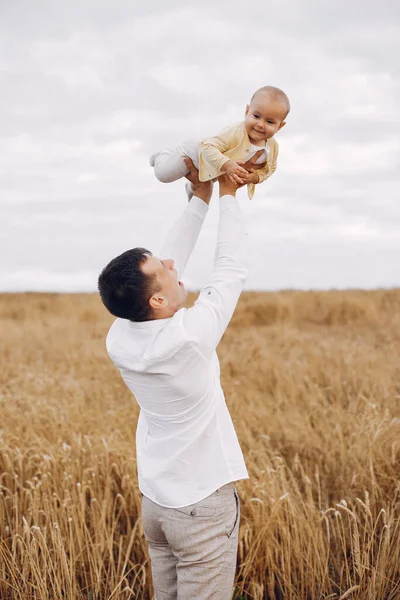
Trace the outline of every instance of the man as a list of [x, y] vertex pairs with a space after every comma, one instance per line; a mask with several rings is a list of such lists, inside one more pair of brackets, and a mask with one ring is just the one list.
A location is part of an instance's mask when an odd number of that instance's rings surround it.
[[[142, 248], [127, 251], [110, 262], [99, 276], [99, 291], [104, 304], [117, 318], [107, 335], [107, 351], [141, 407], [136, 436], [139, 487], [143, 495], [142, 519], [151, 561], [156, 600], [227, 600], [231, 598], [235, 573], [240, 515], [240, 505], [235, 482], [249, 477], [222, 389], [216, 348], [232, 316], [247, 275], [244, 220], [235, 197], [237, 186], [224, 176], [219, 179], [219, 222], [214, 271], [191, 309], [182, 308], [188, 294], [180, 279], [202, 228], [212, 193], [212, 182], [199, 182], [198, 173], [190, 159], [185, 159], [189, 170], [187, 177], [194, 187], [194, 196], [170, 231], [159, 258]], [[262, 149], [244, 167], [251, 172]]]

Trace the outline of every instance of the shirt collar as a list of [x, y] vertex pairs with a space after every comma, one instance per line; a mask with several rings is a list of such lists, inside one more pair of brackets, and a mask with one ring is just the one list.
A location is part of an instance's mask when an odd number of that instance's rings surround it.
[[151, 329], [156, 329], [160, 328], [169, 322], [173, 317], [169, 317], [162, 319], [153, 319], [153, 320], [137, 322], [129, 321], [129, 325], [132, 329], [136, 330]]

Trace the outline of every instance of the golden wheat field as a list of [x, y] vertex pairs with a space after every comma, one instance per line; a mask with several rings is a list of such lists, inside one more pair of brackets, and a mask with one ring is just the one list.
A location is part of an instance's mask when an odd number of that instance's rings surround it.
[[[251, 477], [238, 485], [242, 509], [235, 596], [236, 600], [286, 599], [307, 600], [337, 599], [394, 600], [400, 598], [400, 290], [379, 291], [244, 293], [231, 324], [219, 348], [224, 389]], [[152, 595], [150, 568], [139, 515], [141, 498], [137, 485], [135, 453], [136, 404], [105, 352], [105, 337], [112, 320], [96, 295], [4, 294], [0, 296], [1, 324], [0, 469], [0, 599], [69, 599], [104, 600], [151, 599]]]

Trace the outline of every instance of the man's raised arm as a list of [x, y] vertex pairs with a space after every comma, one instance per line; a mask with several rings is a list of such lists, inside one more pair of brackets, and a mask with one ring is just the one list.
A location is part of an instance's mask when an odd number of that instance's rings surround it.
[[190, 159], [186, 157], [184, 160], [189, 172], [186, 177], [192, 184], [194, 189], [192, 198], [181, 215], [172, 227], [164, 243], [160, 253], [161, 258], [173, 258], [175, 265], [179, 278], [181, 277], [194, 248], [207, 213], [212, 193], [212, 182], [199, 182], [198, 173]]
[[213, 273], [206, 285], [202, 288], [199, 297], [194, 306], [185, 313], [183, 322], [187, 338], [191, 340], [197, 348], [200, 356], [207, 360], [215, 350], [232, 316], [247, 276], [246, 245], [245, 225], [243, 216], [235, 197], [236, 187], [225, 175], [219, 179], [220, 185], [220, 198], [219, 202], [220, 212], [217, 241]]
[[[194, 306], [187, 311], [184, 317], [184, 325], [187, 337], [193, 341], [200, 355], [207, 359], [215, 350], [231, 319], [246, 280], [248, 271], [247, 264], [247, 250], [245, 224], [244, 218], [236, 199], [236, 191], [239, 186], [231, 181], [225, 174], [219, 178], [220, 196], [219, 204], [220, 212], [214, 267], [211, 277], [200, 293], [199, 297]], [[262, 149], [249, 161], [243, 165], [246, 170], [253, 169], [257, 159], [261, 155]]]

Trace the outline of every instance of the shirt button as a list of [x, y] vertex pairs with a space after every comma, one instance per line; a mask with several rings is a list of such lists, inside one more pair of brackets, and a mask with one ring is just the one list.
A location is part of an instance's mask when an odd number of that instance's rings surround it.
[[195, 516], [196, 514], [196, 510], [194, 509], [192, 510], [191, 510], [190, 514], [191, 516]]
[[250, 152], [249, 151], [249, 149], [246, 149], [246, 153]]

